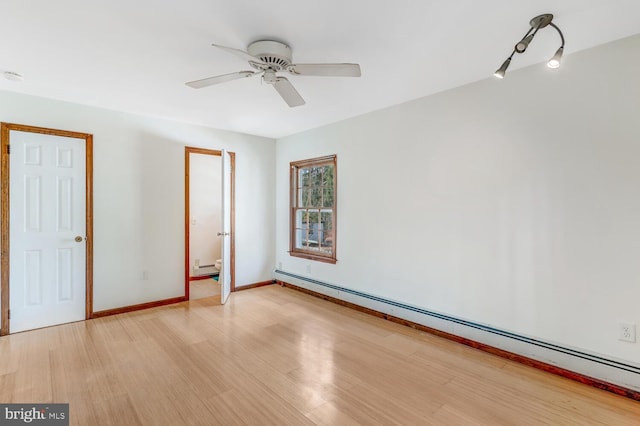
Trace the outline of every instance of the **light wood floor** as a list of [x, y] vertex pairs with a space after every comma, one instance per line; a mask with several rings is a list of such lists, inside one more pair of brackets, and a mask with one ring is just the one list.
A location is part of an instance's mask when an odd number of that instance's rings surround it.
[[82, 425], [104, 424], [123, 425], [241, 424], [272, 425], [479, 424], [501, 425], [516, 424], [596, 424], [619, 425], [640, 424], [640, 403], [490, 355], [476, 350], [275, 285], [234, 293], [227, 305], [220, 306], [216, 297], [169, 306], [0, 337], [0, 402], [70, 402], [71, 424]]
[[201, 298], [216, 296], [220, 297], [220, 284], [212, 278], [201, 280], [193, 280], [189, 282], [190, 288], [190, 300], [203, 299]]

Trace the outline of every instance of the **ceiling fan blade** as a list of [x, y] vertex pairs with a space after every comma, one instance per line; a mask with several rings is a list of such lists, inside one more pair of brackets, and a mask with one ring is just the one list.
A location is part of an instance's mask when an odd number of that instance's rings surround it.
[[276, 81], [273, 85], [274, 87], [280, 95], [290, 107], [294, 107], [304, 105], [305, 103], [304, 99], [300, 95], [291, 83], [284, 77], [277, 77]]
[[251, 71], [241, 71], [239, 72], [231, 73], [203, 79], [184, 83], [188, 86], [197, 89], [238, 79], [245, 77], [250, 77], [258, 73]]
[[228, 52], [243, 59], [247, 61], [254, 62], [261, 64], [265, 64], [265, 62], [258, 58], [251, 55], [245, 51], [233, 48], [215, 44], [211, 45]]
[[361, 72], [359, 64], [345, 63], [338, 63], [336, 64], [292, 64], [287, 67], [287, 71], [295, 75], [327, 76], [352, 77], [361, 77]]

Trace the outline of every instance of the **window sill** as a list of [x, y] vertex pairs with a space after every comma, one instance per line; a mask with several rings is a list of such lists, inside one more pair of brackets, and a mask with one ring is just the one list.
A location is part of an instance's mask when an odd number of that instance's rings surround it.
[[303, 252], [295, 252], [291, 251], [289, 252], [290, 256], [302, 258], [326, 263], [335, 264], [337, 263], [337, 259], [324, 256], [320, 256], [309, 253]]

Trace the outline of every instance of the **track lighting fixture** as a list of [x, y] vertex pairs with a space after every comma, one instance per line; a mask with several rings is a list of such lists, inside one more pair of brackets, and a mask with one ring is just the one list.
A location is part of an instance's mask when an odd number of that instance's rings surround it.
[[504, 78], [507, 69], [510, 64], [512, 55], [506, 59], [502, 65], [494, 74], [497, 77], [501, 79]]
[[522, 53], [525, 51], [529, 44], [532, 40], [535, 34], [531, 34], [526, 37], [516, 44], [515, 49], [517, 53]]
[[554, 69], [559, 67], [563, 53], [565, 41], [563, 34], [559, 28], [554, 24], [552, 23], [553, 15], [551, 14], [544, 14], [533, 18], [530, 22], [530, 28], [524, 36], [515, 46], [512, 52], [499, 69], [495, 71], [494, 76], [503, 79], [507, 69], [511, 62], [511, 60], [515, 53], [521, 54], [525, 52], [531, 42], [538, 31], [542, 28], [549, 26], [553, 27], [559, 33], [561, 40], [561, 45], [550, 60], [548, 61], [547, 66]]
[[563, 46], [560, 46], [552, 58], [548, 61], [547, 66], [550, 68], [554, 69], [559, 67], [560, 65], [561, 60], [563, 52]]

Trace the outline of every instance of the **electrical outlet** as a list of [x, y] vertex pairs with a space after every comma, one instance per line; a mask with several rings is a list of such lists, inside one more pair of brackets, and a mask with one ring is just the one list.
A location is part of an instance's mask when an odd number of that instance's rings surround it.
[[200, 263], [200, 259], [194, 259], [194, 269], [199, 269]]
[[144, 280], [148, 280], [149, 276], [148, 270], [143, 270], [141, 274], [141, 279]]
[[636, 342], [636, 325], [631, 323], [627, 323], [619, 322], [619, 333], [618, 340], [634, 343]]
[[306, 272], [307, 274], [311, 274], [311, 266], [312, 265], [308, 264], [306, 266]]
[[278, 270], [282, 270], [282, 262], [278, 262], [277, 266]]

